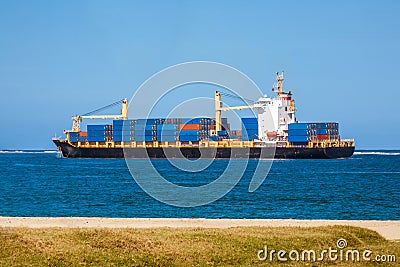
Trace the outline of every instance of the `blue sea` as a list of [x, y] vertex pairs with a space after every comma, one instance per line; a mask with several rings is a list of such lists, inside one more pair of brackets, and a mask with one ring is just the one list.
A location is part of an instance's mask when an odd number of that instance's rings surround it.
[[[270, 172], [261, 186], [254, 193], [247, 192], [252, 175], [257, 164], [257, 160], [250, 160], [244, 175], [234, 189], [220, 199], [204, 206], [189, 208], [174, 207], [158, 201], [149, 196], [136, 184], [127, 167], [124, 159], [75, 159], [57, 158], [56, 151], [0, 151], [0, 216], [53, 216], [138, 217], [230, 218], [283, 218], [306, 219], [353, 219], [400, 220], [400, 151], [358, 151], [350, 159], [324, 160], [277, 160], [273, 162]], [[226, 168], [228, 160], [216, 160], [202, 173], [175, 172], [167, 160], [155, 160], [151, 162], [171, 181], [189, 186], [194, 186], [211, 182]], [[140, 160], [136, 167], [140, 169]]]

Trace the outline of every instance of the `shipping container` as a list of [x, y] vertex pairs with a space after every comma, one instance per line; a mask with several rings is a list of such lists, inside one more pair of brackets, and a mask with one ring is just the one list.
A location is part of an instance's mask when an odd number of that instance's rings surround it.
[[182, 118], [182, 124], [201, 124], [202, 118]]
[[129, 131], [114, 131], [113, 134], [113, 136], [132, 136], [133, 134], [133, 132]]
[[179, 139], [182, 142], [187, 142], [191, 141], [192, 142], [196, 142], [200, 141], [200, 136], [192, 135], [182, 135], [184, 136], [180, 136]]
[[177, 131], [175, 130], [179, 129], [179, 125], [177, 124], [159, 124], [161, 125], [157, 125], [157, 130], [173, 130]]
[[302, 136], [289, 136], [288, 139], [289, 142], [307, 142], [311, 140], [311, 137], [306, 135]]
[[104, 131], [88, 131], [88, 136], [106, 136], [106, 132]]
[[288, 135], [291, 136], [297, 136], [312, 135], [313, 131], [314, 130], [302, 129], [289, 129], [288, 131]]
[[141, 136], [136, 136], [134, 137], [134, 141], [139, 142], [151, 142], [156, 141], [154, 137], [152, 136], [147, 136], [139, 135]]
[[114, 126], [119, 125], [133, 125], [133, 122], [135, 121], [131, 120], [113, 120], [113, 124]]
[[155, 130], [157, 129], [157, 125], [151, 125], [141, 124], [137, 124], [134, 126], [134, 130], [136, 131], [151, 130]]
[[157, 124], [157, 120], [158, 120], [160, 119], [156, 119], [152, 118], [154, 119], [138, 119], [134, 120], [134, 124], [137, 125], [155, 125]]
[[319, 128], [316, 130], [316, 134], [319, 135], [327, 135], [329, 133], [329, 129], [325, 129]]
[[329, 123], [325, 123], [319, 122], [321, 123], [316, 123], [316, 126], [317, 130], [320, 129], [328, 129], [329, 127]]
[[217, 135], [218, 133], [218, 136], [225, 136], [223, 137], [228, 136], [229, 136], [227, 131], [225, 130], [221, 130], [223, 131], [218, 131]]
[[218, 136], [209, 136], [209, 140], [212, 141], [219, 141], [220, 139], [220, 137]]
[[154, 135], [157, 136], [178, 136], [178, 133], [173, 131], [164, 131], [162, 132], [158, 132]]
[[122, 125], [115, 125], [113, 126], [113, 130], [121, 131], [122, 130], [130, 130], [134, 128], [134, 125], [126, 124]]
[[157, 141], [164, 142], [176, 142], [177, 138], [177, 136], [173, 135], [165, 135], [161, 136], [157, 136]]
[[180, 136], [189, 136], [191, 135], [196, 136], [200, 136], [201, 132], [198, 130], [183, 130], [181, 131], [180, 132]]
[[79, 142], [84, 142], [88, 141], [88, 137], [86, 136], [80, 136], [79, 138]]
[[329, 135], [327, 134], [317, 134], [317, 140], [321, 141], [322, 140], [329, 140]]
[[253, 117], [249, 117], [251, 118], [241, 118], [242, 123], [245, 124], [258, 124], [258, 119]]
[[200, 130], [202, 129], [202, 125], [200, 124], [183, 124], [180, 126], [180, 130]]
[[78, 142], [79, 138], [79, 132], [69, 132], [69, 141], [72, 142]]
[[250, 129], [258, 129], [258, 124], [250, 123], [246, 124], [242, 124], [242, 128], [245, 127], [243, 128]]
[[312, 129], [312, 125], [309, 123], [292, 123], [288, 125], [289, 132], [291, 130], [305, 130]]
[[107, 125], [87, 125], [87, 129], [88, 133], [90, 131], [105, 131], [107, 129]]
[[258, 130], [256, 129], [243, 129], [242, 131], [242, 135], [247, 135], [258, 134]]
[[88, 136], [88, 132], [79, 132], [79, 136], [82, 137], [87, 137]]
[[74, 136], [78, 137], [79, 136], [79, 132], [69, 132], [70, 137], [73, 137], [71, 136], [76, 137]]

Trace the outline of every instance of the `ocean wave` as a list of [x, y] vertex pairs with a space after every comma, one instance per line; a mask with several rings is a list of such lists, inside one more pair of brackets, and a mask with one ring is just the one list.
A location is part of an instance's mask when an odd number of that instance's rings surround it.
[[400, 152], [382, 152], [374, 151], [376, 152], [372, 151], [365, 151], [363, 152], [354, 152], [354, 155], [386, 155], [395, 156], [400, 155]]
[[36, 151], [32, 151], [16, 150], [0, 150], [0, 155], [1, 153], [4, 154], [42, 154], [53, 153], [57, 153], [57, 151], [56, 150], [52, 150]]

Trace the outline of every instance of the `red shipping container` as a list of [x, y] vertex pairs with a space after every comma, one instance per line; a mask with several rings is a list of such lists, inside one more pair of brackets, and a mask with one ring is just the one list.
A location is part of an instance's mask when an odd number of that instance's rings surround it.
[[328, 140], [329, 139], [329, 135], [327, 134], [318, 134], [317, 136], [317, 140]]
[[88, 136], [88, 132], [79, 132], [79, 136], [82, 137], [87, 137]]

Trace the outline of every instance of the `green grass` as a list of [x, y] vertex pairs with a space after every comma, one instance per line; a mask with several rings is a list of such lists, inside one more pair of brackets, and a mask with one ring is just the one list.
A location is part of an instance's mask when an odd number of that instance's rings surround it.
[[[224, 229], [179, 229], [165, 228], [143, 229], [76, 229], [56, 228], [38, 229], [16, 228], [0, 228], [0, 266], [251, 266], [255, 265], [302, 266], [398, 266], [400, 259], [400, 243], [387, 241], [375, 232], [361, 228], [341, 226], [332, 227], [301, 228], [291, 227], [272, 228], [264, 227], [243, 227]], [[278, 262], [275, 256], [273, 261], [259, 261], [256, 253], [266, 245], [270, 249], [291, 251], [295, 250], [314, 249], [319, 253], [322, 249], [336, 248], [336, 241], [340, 238], [346, 239], [349, 245], [347, 249], [357, 249], [361, 251], [368, 249], [374, 252], [373, 257], [377, 254], [396, 255], [397, 263], [376, 263], [340, 261], [332, 262], [326, 256], [324, 261], [311, 262], [307, 261], [291, 262]]]

